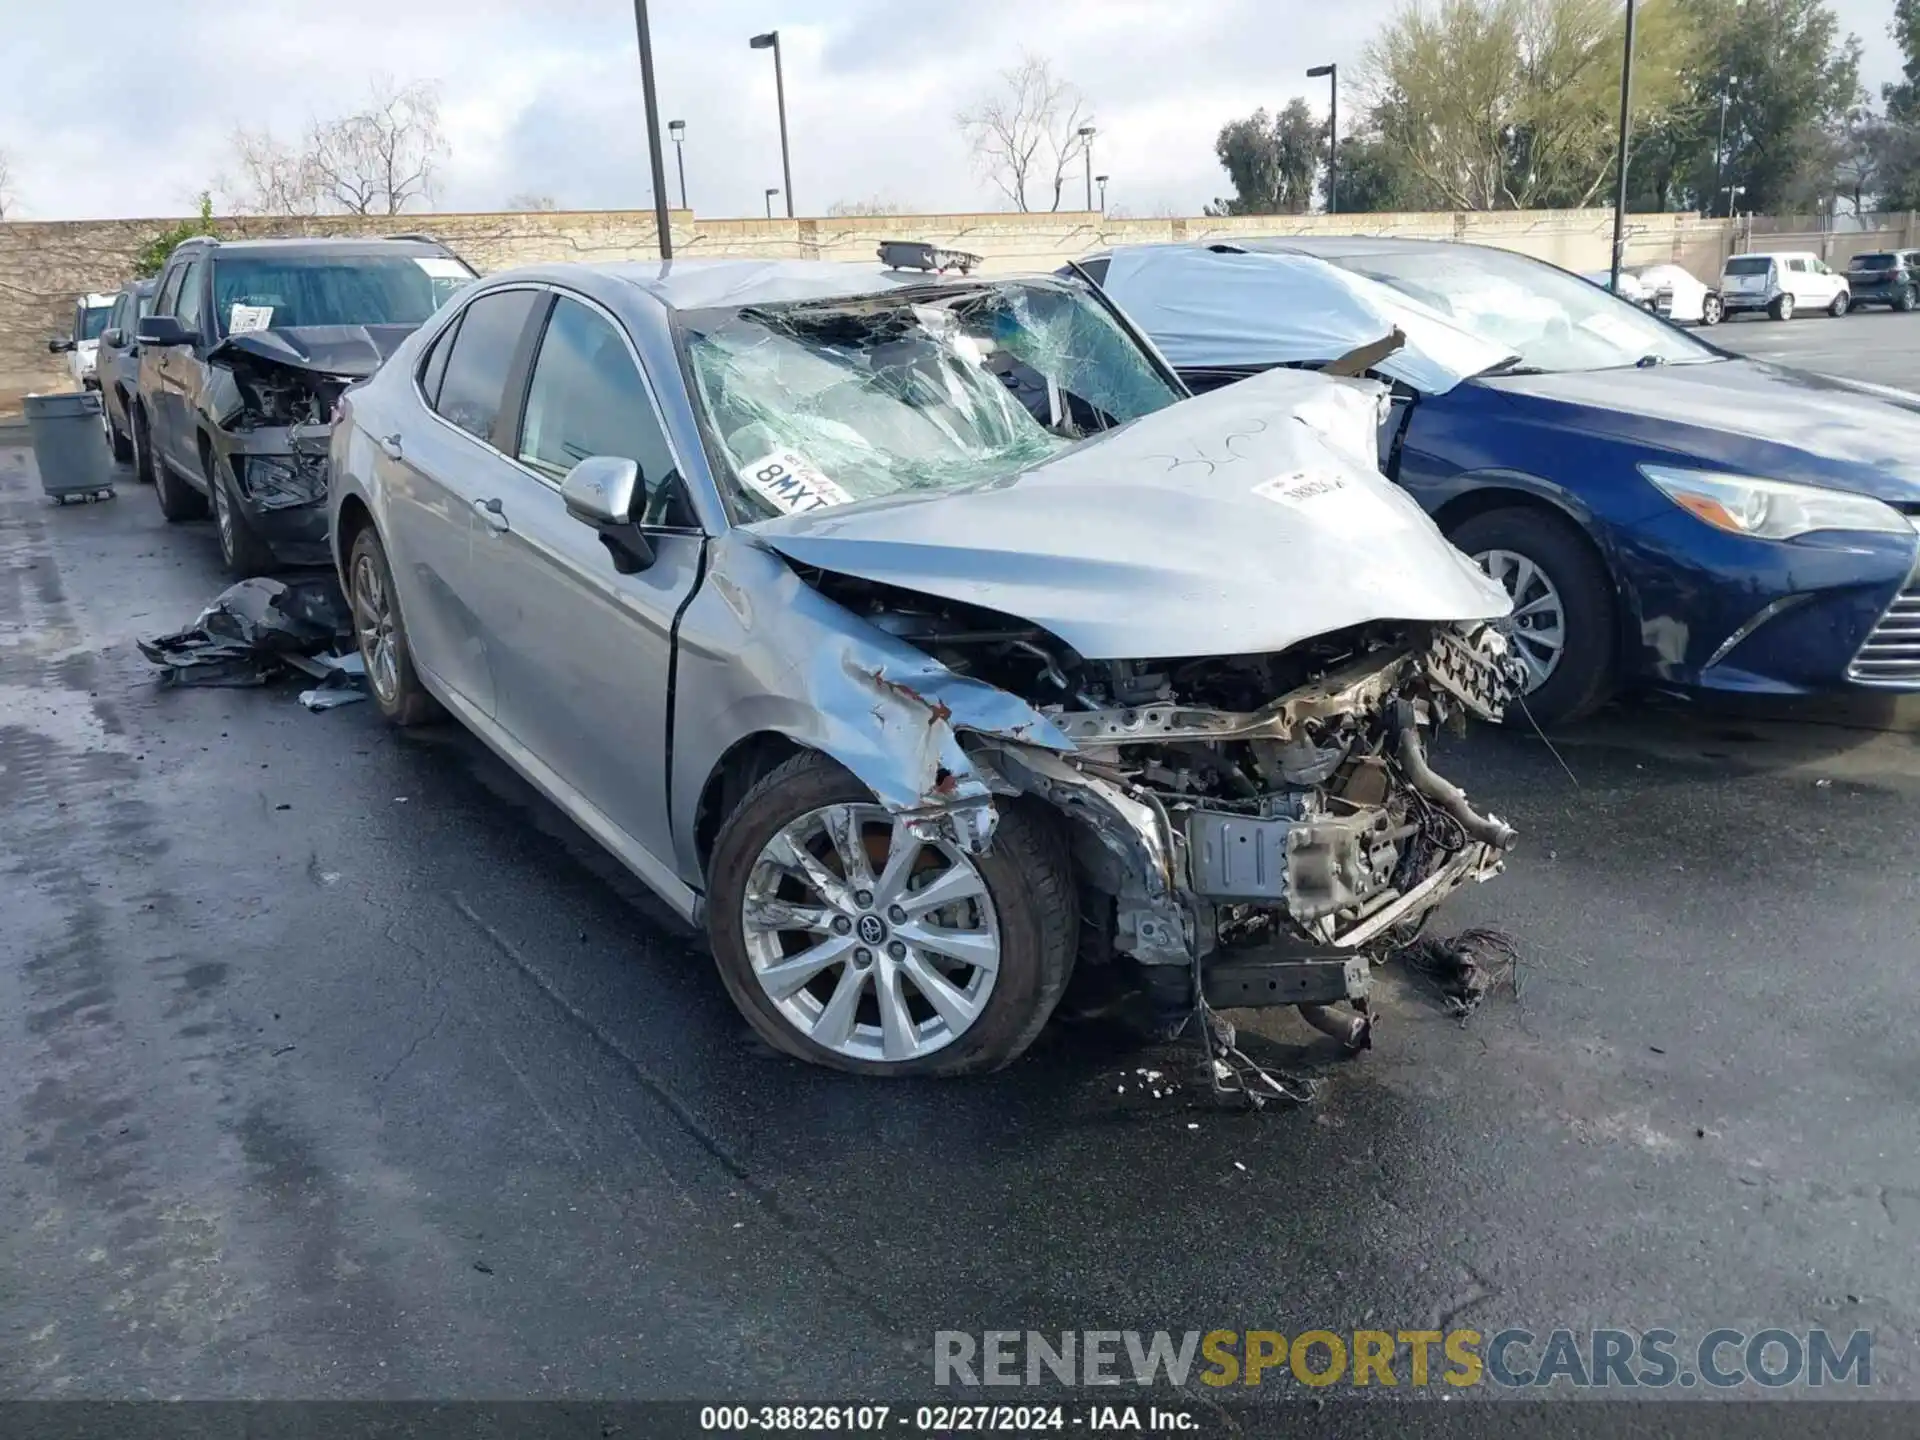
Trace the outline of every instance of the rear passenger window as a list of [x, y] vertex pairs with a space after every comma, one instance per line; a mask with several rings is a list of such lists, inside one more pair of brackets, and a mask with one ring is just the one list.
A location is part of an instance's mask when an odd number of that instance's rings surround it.
[[429, 405], [437, 408], [443, 377], [461, 319], [457, 317], [434, 341], [421, 372], [421, 384], [422, 392]]
[[511, 290], [485, 294], [466, 306], [456, 325], [433, 407], [450, 422], [482, 440], [491, 442], [491, 433], [503, 405], [506, 383], [528, 318], [541, 293], [532, 290]]
[[518, 452], [521, 462], [558, 483], [579, 461], [596, 455], [633, 459], [638, 464], [646, 492], [635, 520], [645, 524], [676, 525], [690, 523], [683, 506], [675, 503], [678, 492], [674, 463], [646, 386], [622, 334], [603, 314], [562, 295], [552, 311], [532, 372]]

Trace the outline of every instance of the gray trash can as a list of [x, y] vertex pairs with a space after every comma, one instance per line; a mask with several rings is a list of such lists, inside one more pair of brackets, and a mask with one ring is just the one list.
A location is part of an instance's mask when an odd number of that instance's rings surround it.
[[73, 498], [104, 499], [113, 496], [113, 470], [101, 419], [102, 398], [98, 392], [84, 391], [74, 393], [28, 394], [23, 402], [37, 468], [46, 494], [62, 504]]

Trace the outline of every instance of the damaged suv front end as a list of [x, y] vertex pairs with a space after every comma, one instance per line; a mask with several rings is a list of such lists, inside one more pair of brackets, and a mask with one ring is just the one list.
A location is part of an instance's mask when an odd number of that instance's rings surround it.
[[[1007, 285], [998, 300], [977, 283], [945, 294], [683, 316], [682, 348], [705, 442], [742, 525], [713, 550], [709, 582], [721, 595], [766, 587], [773, 556], [791, 571], [743, 639], [755, 677], [780, 669], [812, 715], [788, 734], [840, 762], [878, 798], [897, 835], [880, 851], [822, 841], [813, 857], [828, 873], [759, 899], [729, 890], [725, 863], [704, 863], [722, 972], [737, 945], [742, 969], [781, 976], [821, 950], [814, 905], [911, 842], [954, 857], [990, 855], [1005, 817], [1042, 810], [1068, 856], [1075, 933], [1070, 964], [1124, 978], [1171, 1031], [1205, 1006], [1296, 1005], [1317, 1026], [1363, 1045], [1372, 958], [1464, 884], [1493, 876], [1516, 836], [1430, 766], [1426, 738], [1445, 724], [1499, 717], [1524, 675], [1492, 622], [1509, 601], [1376, 467], [1375, 436], [1387, 394], [1380, 385], [1283, 370], [1179, 404], [1160, 362], [1085, 299]], [[891, 1049], [880, 981], [840, 1044], [787, 1044], [805, 1057], [858, 1069], [885, 1058], [941, 1069], [938, 1055]], [[745, 697], [710, 693], [697, 663], [682, 681], [690, 728], [726, 740]], [[778, 1010], [803, 1033], [832, 1016], [854, 964], [822, 967], [812, 995]], [[848, 901], [850, 944], [871, 917]], [[729, 984], [751, 1016], [752, 989]]]

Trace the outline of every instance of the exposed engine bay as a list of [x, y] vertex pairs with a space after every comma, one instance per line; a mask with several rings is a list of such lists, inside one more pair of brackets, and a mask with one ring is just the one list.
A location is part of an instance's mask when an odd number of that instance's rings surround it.
[[1468, 715], [1498, 720], [1525, 678], [1503, 635], [1486, 623], [1378, 622], [1310, 640], [1277, 654], [1132, 661], [1089, 661], [1043, 630], [1001, 614], [817, 571], [808, 580], [882, 629], [923, 649], [952, 671], [1021, 696], [1074, 743], [1070, 752], [1040, 751], [986, 736], [962, 737], [969, 754], [1008, 793], [1039, 794], [1074, 820], [1074, 853], [1082, 891], [1082, 962], [1132, 963], [1176, 1010], [1188, 1002], [1197, 965], [1210, 1003], [1235, 1006], [1356, 1002], [1363, 1013], [1372, 948], [1412, 936], [1425, 916], [1459, 885], [1492, 876], [1517, 837], [1509, 825], [1479, 811], [1427, 761], [1425, 736]]

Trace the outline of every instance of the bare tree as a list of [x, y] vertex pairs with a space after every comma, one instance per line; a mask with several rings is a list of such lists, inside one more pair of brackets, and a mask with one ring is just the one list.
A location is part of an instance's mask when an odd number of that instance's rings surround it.
[[507, 212], [552, 212], [558, 209], [557, 203], [551, 195], [528, 191], [522, 191], [509, 196], [504, 202], [503, 209]]
[[414, 203], [429, 200], [435, 194], [437, 164], [449, 152], [440, 127], [438, 89], [431, 82], [416, 82], [397, 89], [390, 78], [375, 79], [366, 106], [333, 121], [315, 123], [308, 135], [305, 155], [324, 201], [331, 207], [355, 214], [398, 214]]
[[986, 95], [955, 117], [971, 149], [976, 171], [995, 185], [1021, 212], [1032, 211], [1041, 200], [1049, 210], [1058, 211], [1072, 166], [1084, 156], [1089, 139], [1079, 132], [1092, 126], [1093, 115], [1087, 101], [1075, 85], [1055, 75], [1048, 59], [1028, 54], [1002, 75], [999, 89]]
[[0, 220], [6, 220], [17, 208], [17, 196], [14, 185], [9, 157], [4, 150], [0, 150]]
[[908, 213], [907, 207], [899, 201], [880, 194], [863, 199], [847, 200], [837, 200], [827, 207], [826, 215], [835, 218], [870, 216], [893, 216]]
[[216, 183], [223, 209], [234, 213], [280, 216], [311, 216], [320, 213], [324, 198], [319, 178], [310, 156], [282, 143], [267, 130], [253, 131], [237, 125], [229, 137], [236, 177], [223, 174]]

